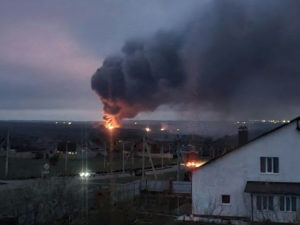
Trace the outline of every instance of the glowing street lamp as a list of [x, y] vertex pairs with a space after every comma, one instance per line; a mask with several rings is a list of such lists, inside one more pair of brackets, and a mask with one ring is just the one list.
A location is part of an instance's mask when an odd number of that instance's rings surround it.
[[148, 134], [151, 130], [149, 127], [146, 127], [145, 130]]

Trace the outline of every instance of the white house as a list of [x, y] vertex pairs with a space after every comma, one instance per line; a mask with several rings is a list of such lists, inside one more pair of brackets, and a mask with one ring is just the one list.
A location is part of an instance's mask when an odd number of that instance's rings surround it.
[[192, 192], [193, 214], [199, 218], [228, 218], [245, 219], [251, 221], [297, 222], [300, 222], [300, 116], [287, 124], [285, 124], [250, 141], [246, 144], [235, 149], [217, 158], [211, 160], [200, 167], [193, 171], [192, 180]]

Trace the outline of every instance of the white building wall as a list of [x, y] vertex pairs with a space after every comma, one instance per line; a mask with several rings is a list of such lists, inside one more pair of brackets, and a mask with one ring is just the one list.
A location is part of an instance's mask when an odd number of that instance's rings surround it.
[[[242, 216], [251, 217], [251, 205], [250, 194], [244, 192], [247, 181], [263, 181], [286, 182], [300, 182], [300, 131], [296, 130], [296, 121], [289, 124], [238, 149], [198, 169], [193, 172], [192, 185], [193, 214], [206, 215], [208, 214], [230, 216]], [[260, 156], [273, 157], [279, 157], [279, 174], [264, 174], [260, 172]], [[294, 213], [279, 212], [278, 221], [284, 220], [285, 221], [295, 217]], [[221, 195], [226, 194], [231, 195], [231, 203], [228, 205], [221, 205]], [[298, 199], [298, 201], [298, 212], [300, 207]], [[256, 202], [254, 198], [254, 209]], [[288, 213], [289, 215], [285, 218]]]

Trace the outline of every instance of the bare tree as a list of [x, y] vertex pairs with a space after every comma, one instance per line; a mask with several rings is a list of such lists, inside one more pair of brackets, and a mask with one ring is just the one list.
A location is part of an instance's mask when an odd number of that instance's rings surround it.
[[5, 205], [3, 205], [6, 215], [17, 217], [20, 224], [28, 225], [47, 224], [55, 224], [56, 222], [64, 220], [69, 221], [79, 213], [81, 207], [80, 194], [82, 190], [79, 183], [73, 179], [64, 180], [55, 178], [33, 181], [29, 184], [18, 189], [8, 190], [3, 193], [3, 198]]

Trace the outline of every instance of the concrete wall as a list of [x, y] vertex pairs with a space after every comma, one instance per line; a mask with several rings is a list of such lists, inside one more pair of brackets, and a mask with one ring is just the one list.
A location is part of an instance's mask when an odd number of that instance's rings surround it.
[[141, 181], [141, 190], [144, 190], [152, 192], [170, 192], [176, 194], [191, 194], [191, 182], [185, 181], [177, 181], [159, 180], [143, 180], [145, 181]]
[[[206, 214], [213, 215], [236, 216], [242, 216], [251, 217], [251, 203], [250, 194], [244, 192], [245, 186], [247, 181], [263, 181], [286, 182], [300, 182], [300, 131], [296, 130], [296, 122], [293, 122], [278, 130], [260, 138], [236, 150], [193, 172], [192, 185], [193, 213], [201, 215]], [[275, 157], [279, 157], [279, 174], [264, 174], [260, 172], [260, 156]], [[293, 221], [297, 218], [293, 213], [285, 212], [280, 212], [277, 220], [281, 222], [289, 221]], [[231, 203], [226, 205], [221, 203], [221, 195], [226, 194], [231, 195]], [[297, 211], [299, 212], [300, 205], [298, 199]], [[255, 218], [260, 218], [257, 214]]]

